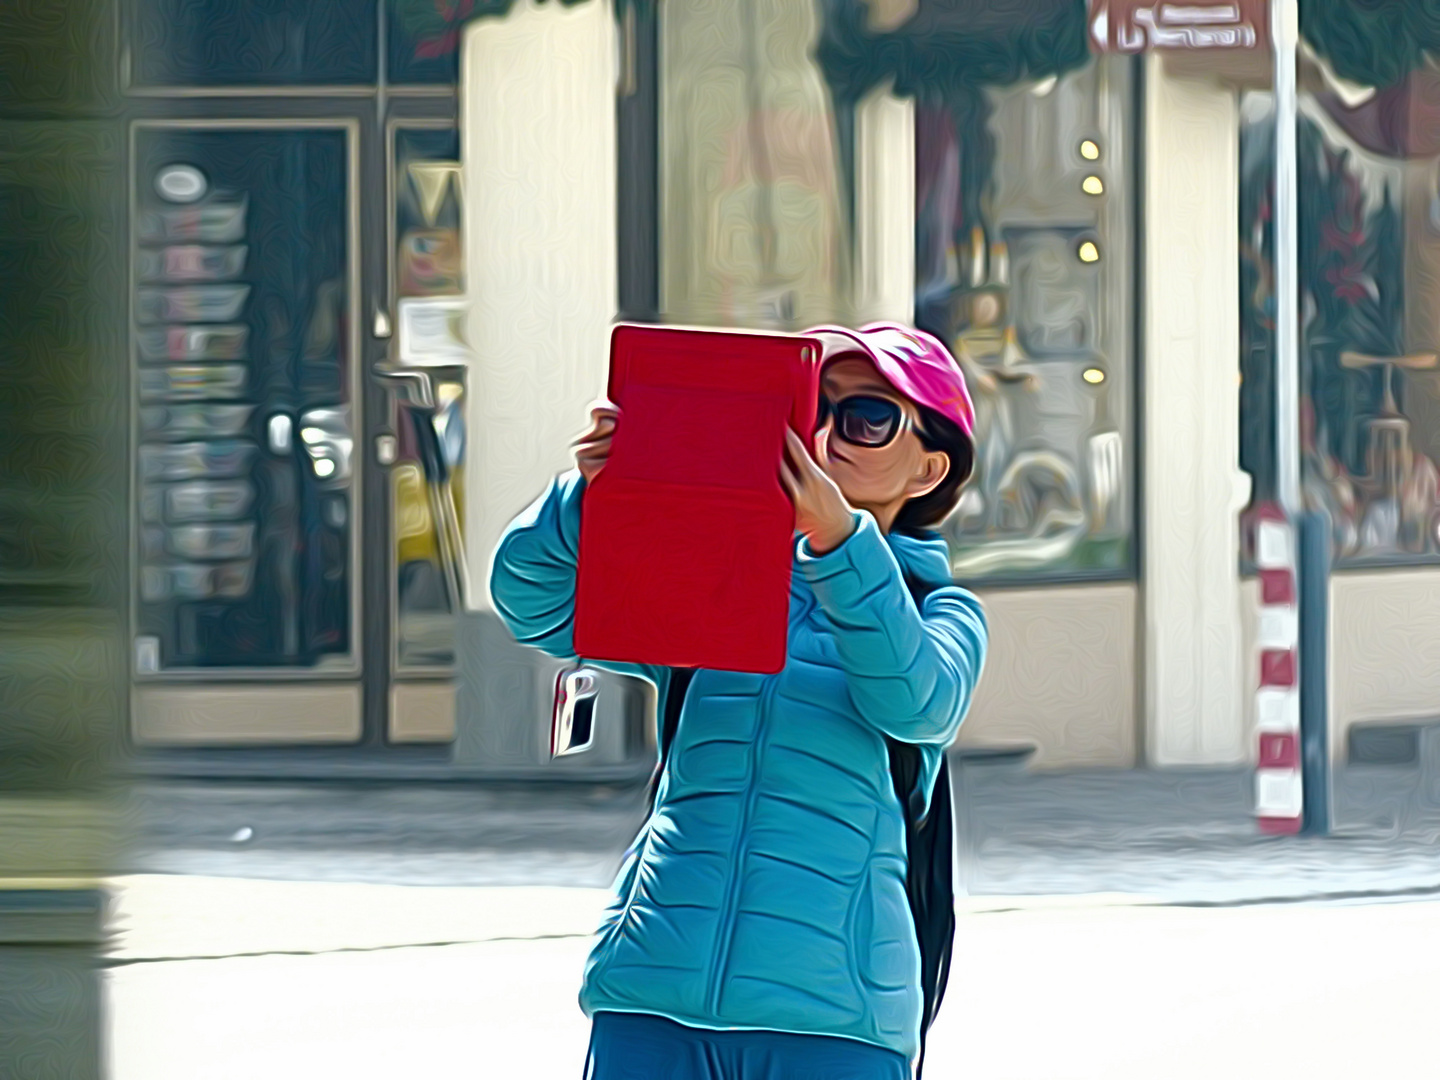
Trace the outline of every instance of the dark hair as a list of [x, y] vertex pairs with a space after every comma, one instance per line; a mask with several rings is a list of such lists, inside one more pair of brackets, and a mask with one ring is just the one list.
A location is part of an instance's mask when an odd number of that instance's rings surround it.
[[948, 458], [949, 468], [942, 482], [929, 493], [909, 499], [898, 512], [891, 531], [916, 536], [932, 533], [957, 506], [962, 488], [973, 472], [975, 452], [973, 443], [960, 426], [932, 409], [917, 405], [922, 423], [916, 433], [926, 450], [943, 452]]

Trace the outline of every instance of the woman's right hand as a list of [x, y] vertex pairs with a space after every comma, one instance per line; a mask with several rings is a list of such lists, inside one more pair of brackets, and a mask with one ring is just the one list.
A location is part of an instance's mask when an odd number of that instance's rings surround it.
[[591, 428], [575, 442], [575, 454], [577, 466], [588, 486], [603, 468], [609, 457], [613, 436], [619, 416], [619, 409], [610, 404], [598, 404], [591, 409]]

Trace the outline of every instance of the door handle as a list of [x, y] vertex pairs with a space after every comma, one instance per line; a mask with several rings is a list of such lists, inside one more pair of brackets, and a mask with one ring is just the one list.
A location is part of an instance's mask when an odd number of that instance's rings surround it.
[[433, 410], [435, 406], [434, 383], [430, 373], [423, 369], [396, 366], [385, 364], [376, 364], [373, 369], [375, 376], [396, 394], [402, 405]]
[[373, 369], [375, 376], [395, 393], [397, 401], [411, 421], [425, 479], [442, 567], [454, 612], [463, 608], [468, 566], [451, 483], [451, 472], [458, 456], [457, 439], [463, 440], [463, 426], [457, 417], [446, 415], [444, 424], [436, 424], [439, 417], [434, 377], [428, 370], [377, 363]]

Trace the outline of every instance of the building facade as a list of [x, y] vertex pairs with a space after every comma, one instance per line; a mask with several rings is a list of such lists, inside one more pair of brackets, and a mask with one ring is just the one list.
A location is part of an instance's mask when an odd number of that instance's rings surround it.
[[[1078, 0], [1032, 2], [1019, 22], [988, 5], [832, 0], [587, 0], [218, 5], [139, 0], [119, 6], [113, 72], [127, 186], [131, 482], [131, 737], [154, 761], [271, 769], [271, 751], [302, 748], [380, 767], [530, 773], [638, 768], [646, 755], [643, 690], [621, 680], [604, 691], [617, 719], [589, 761], [546, 762], [554, 666], [513, 645], [489, 607], [484, 572], [501, 529], [567, 462], [567, 447], [604, 385], [610, 329], [617, 319], [791, 330], [822, 322], [911, 321], [945, 338], [967, 369], [977, 401], [981, 455], [976, 480], [946, 528], [957, 578], [984, 596], [995, 646], [962, 742], [1033, 746], [1041, 768], [1246, 764], [1253, 756], [1255, 585], [1244, 544], [1247, 517], [1273, 494], [1265, 59], [1103, 51]], [[1354, 723], [1421, 720], [1440, 711], [1440, 543], [1432, 513], [1440, 442], [1428, 297], [1435, 161], [1427, 142], [1428, 74], [1365, 93], [1312, 49], [1303, 60], [1312, 274], [1306, 344], [1314, 410], [1310, 489], [1337, 517], [1329, 673], [1335, 750]]]
[[[594, 54], [593, 99], [618, 85], [622, 125], [638, 62], [652, 65], [655, 156], [616, 163], [622, 204], [635, 174], [654, 168], [654, 295], [634, 311], [676, 323], [794, 329], [825, 320], [907, 319], [943, 336], [967, 366], [978, 401], [982, 456], [976, 483], [947, 528], [957, 577], [985, 596], [996, 647], [961, 742], [1035, 745], [1037, 766], [1238, 765], [1253, 760], [1254, 615], [1259, 596], [1243, 545], [1247, 511], [1270, 497], [1262, 446], [1273, 403], [1263, 384], [1274, 361], [1256, 335], [1256, 124], [1268, 89], [1268, 53], [1215, 63], [1207, 55], [1098, 53], [1068, 4], [1027, 11], [1033, 37], [1060, 34], [1049, 55], [1010, 28], [950, 26], [936, 9], [759, 0], [725, 7], [676, 1], [593, 21], [617, 46]], [[1337, 757], [1354, 723], [1422, 720], [1436, 713], [1439, 633], [1430, 537], [1374, 549], [1341, 548], [1332, 583], [1330, 694]], [[518, 404], [522, 388], [557, 387], [505, 420], [530, 434], [494, 451], [507, 461], [486, 498], [471, 501], [471, 561], [483, 559], [505, 521], [563, 460], [563, 439], [604, 384], [604, 297], [625, 291], [626, 282], [588, 280], [577, 289], [596, 304], [582, 345], [552, 326], [553, 359], [515, 367], [511, 351], [475, 361]], [[504, 178], [488, 157], [544, 118], [555, 144], [531, 160], [575, 167], [567, 133], [607, 119], [545, 95], [552, 70], [540, 63], [523, 117], [488, 110], [486, 93], [468, 84], [467, 181], [473, 206]], [[1425, 356], [1400, 363], [1370, 362], [1371, 373], [1403, 369], [1404, 399], [1382, 395], [1346, 421], [1356, 432], [1387, 410], [1403, 414], [1417, 448], [1394, 451], [1415, 490], [1429, 483]], [[1406, 195], [1395, 179], [1388, 207], [1407, 210], [1404, 309], [1373, 315], [1421, 342], [1423, 245], [1408, 223], [1428, 212], [1423, 177], [1426, 165], [1386, 166], [1416, 175]], [[892, 54], [905, 28], [951, 61], [923, 52], [877, 77], [846, 45], [888, 32]], [[502, 62], [515, 31], [481, 21], [467, 31], [467, 72]], [[972, 77], [955, 71], [989, 35], [1009, 38], [1020, 59]], [[581, 249], [526, 253], [528, 280], [560, 276]], [[495, 316], [511, 304], [475, 295], [477, 333], [519, 343]], [[584, 14], [537, 6], [511, 11], [513, 21], [579, 27]], [[1360, 471], [1367, 437], [1328, 426]], [[621, 132], [592, 158], [591, 176], [612, 170], [610, 145], [636, 145]], [[1338, 525], [1377, 544], [1385, 508], [1370, 510], [1371, 527]], [[536, 317], [578, 304], [535, 292]], [[622, 232], [615, 264], [622, 278], [637, 256]], [[610, 238], [596, 238], [584, 255], [610, 264]], [[1306, 78], [1323, 78], [1323, 63], [1307, 52]], [[596, 183], [597, 213], [617, 217]], [[1354, 395], [1315, 385], [1316, 400]], [[493, 239], [506, 214], [475, 231]]]

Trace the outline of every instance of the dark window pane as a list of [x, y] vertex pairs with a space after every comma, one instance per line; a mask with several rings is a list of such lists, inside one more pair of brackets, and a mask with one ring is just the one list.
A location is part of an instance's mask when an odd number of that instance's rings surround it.
[[315, 666], [350, 653], [353, 435], [349, 396], [352, 338], [347, 282], [350, 270], [348, 146], [344, 131], [271, 129], [203, 131], [141, 128], [136, 161], [139, 215], [135, 223], [135, 354], [140, 428], [137, 452], [139, 534], [137, 663], [146, 674], [177, 667]]
[[377, 78], [377, 24], [374, 0], [132, 0], [131, 27], [132, 82], [138, 86], [346, 85], [374, 83]]
[[461, 33], [467, 20], [482, 11], [497, 6], [490, 0], [385, 0], [387, 12], [387, 81], [398, 84], [444, 85], [457, 83]]

